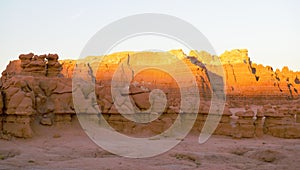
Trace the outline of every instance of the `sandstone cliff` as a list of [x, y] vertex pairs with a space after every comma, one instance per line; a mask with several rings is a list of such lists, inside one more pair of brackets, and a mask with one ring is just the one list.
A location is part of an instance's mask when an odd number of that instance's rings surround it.
[[[150, 108], [149, 93], [154, 89], [159, 88], [166, 94], [167, 102], [166, 107], [161, 118], [146, 127], [129, 121], [120, 115], [116, 107], [119, 103], [111, 97], [111, 84], [112, 78], [121, 63], [127, 63], [129, 68], [133, 61], [129, 59], [136, 52], [123, 52], [104, 56], [99, 65], [100, 57], [95, 56], [87, 57], [82, 64], [74, 60], [68, 60], [58, 61], [58, 56], [54, 54], [42, 55], [38, 56], [33, 54], [20, 55], [19, 60], [11, 61], [2, 75], [1, 81], [0, 108], [0, 129], [3, 138], [10, 135], [18, 137], [31, 137], [34, 133], [31, 127], [33, 123], [37, 122], [43, 125], [51, 125], [60, 122], [70, 121], [75, 114], [72, 96], [72, 80], [75, 68], [81, 68], [76, 70], [76, 74], [82, 74], [95, 82], [96, 101], [90, 101], [93, 105], [97, 104], [106, 118], [118, 131], [129, 134], [149, 130], [151, 134], [156, 134], [169, 127], [180, 112], [180, 92], [176, 80], [165, 72], [155, 69], [148, 69], [138, 72], [131, 81], [128, 94], [131, 100], [139, 110], [144, 111]], [[293, 72], [286, 67], [281, 70], [275, 70], [271, 67], [253, 63], [249, 58], [247, 50], [237, 50], [227, 51], [218, 57], [205, 52], [191, 51], [188, 56], [181, 50], [173, 50], [168, 53], [158, 52], [143, 52], [143, 56], [162, 56], [170, 54], [174, 55], [188, 66], [195, 78], [197, 83], [201, 100], [198, 117], [194, 128], [195, 132], [201, 129], [209, 111], [211, 95], [213, 91], [210, 76], [221, 77], [212, 69], [218, 58], [224, 70], [225, 87], [227, 102], [220, 124], [214, 134], [227, 135], [237, 137], [252, 137], [267, 134], [279, 137], [290, 138], [300, 138], [300, 107], [299, 103], [300, 77], [300, 72]], [[176, 72], [181, 73], [182, 68], [177, 67], [175, 59], [156, 60], [164, 67], [176, 67]], [[80, 92], [86, 99], [90, 96], [93, 90]], [[184, 101], [188, 105], [191, 101]], [[89, 112], [87, 109], [81, 112]], [[147, 58], [143, 62], [147, 63]]]

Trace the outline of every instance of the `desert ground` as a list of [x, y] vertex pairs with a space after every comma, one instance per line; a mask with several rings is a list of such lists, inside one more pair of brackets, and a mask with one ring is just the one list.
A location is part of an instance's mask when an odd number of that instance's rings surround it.
[[39, 126], [38, 123], [33, 126], [34, 134], [34, 138], [25, 139], [12, 137], [10, 140], [0, 140], [0, 169], [98, 169], [156, 169], [225, 169], [267, 169], [289, 169], [293, 170], [300, 169], [300, 139], [283, 139], [265, 135], [261, 138], [241, 139], [234, 139], [230, 137], [213, 135], [206, 143], [202, 144], [197, 143], [199, 137], [195, 134], [190, 134], [178, 145], [169, 151], [160, 155], [151, 158], [139, 159], [133, 159], [121, 157], [110, 153], [104, 150], [92, 142], [82, 129], [78, 121], [74, 120], [69, 123], [57, 124], [53, 126]]

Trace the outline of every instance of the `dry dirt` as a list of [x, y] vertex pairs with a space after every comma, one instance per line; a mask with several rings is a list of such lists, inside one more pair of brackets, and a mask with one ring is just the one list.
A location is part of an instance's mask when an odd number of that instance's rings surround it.
[[124, 158], [110, 153], [102, 149], [93, 143], [82, 130], [77, 120], [67, 124], [59, 124], [50, 127], [38, 125], [33, 128], [35, 134], [33, 138], [29, 139], [12, 138], [11, 140], [0, 140], [0, 169], [98, 169], [156, 169], [219, 169], [264, 169], [268, 170], [273, 169], [289, 169], [293, 170], [300, 169], [300, 139], [282, 139], [269, 136], [265, 136], [261, 138], [241, 139], [234, 139], [224, 136], [212, 136], [206, 143], [200, 145], [197, 141], [199, 136], [193, 135], [187, 136], [181, 143], [171, 150], [161, 155], [145, 159], [134, 159]]

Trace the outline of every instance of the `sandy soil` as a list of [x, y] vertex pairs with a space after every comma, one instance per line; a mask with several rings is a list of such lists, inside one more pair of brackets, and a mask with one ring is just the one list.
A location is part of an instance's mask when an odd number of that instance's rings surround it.
[[144, 159], [132, 159], [120, 157], [110, 153], [102, 149], [93, 143], [85, 134], [76, 120], [71, 123], [63, 124], [47, 127], [39, 125], [39, 128], [34, 128], [35, 136], [30, 139], [24, 139], [0, 140], [0, 169], [144, 169], [205, 169], [264, 169], [268, 170], [273, 169], [289, 169], [293, 170], [300, 169], [300, 139], [281, 139], [268, 136], [257, 139], [233, 139], [229, 137], [221, 136], [213, 136], [204, 144], [197, 144], [198, 136], [194, 135], [187, 136], [181, 143], [171, 150], [161, 155], [155, 157]]

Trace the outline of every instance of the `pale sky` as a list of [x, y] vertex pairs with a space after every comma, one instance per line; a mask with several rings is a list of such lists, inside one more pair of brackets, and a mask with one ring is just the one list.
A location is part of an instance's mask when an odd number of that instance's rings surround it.
[[[19, 54], [32, 52], [36, 54], [57, 53], [61, 59], [74, 59], [78, 58], [84, 46], [91, 37], [103, 27], [123, 17], [143, 13], [158, 13], [171, 15], [187, 21], [193, 25], [204, 34], [213, 46], [218, 56], [226, 50], [241, 48], [247, 48], [252, 61], [277, 68], [287, 65], [291, 69], [300, 71], [300, 58], [299, 54], [300, 38], [300, 1], [285, 0], [279, 1], [240, 1], [236, 0], [218, 1], [205, 1], [153, 0], [149, 1], [133, 0], [124, 1], [120, 0], [100, 1], [89, 1], [31, 0], [24, 1], [6, 0], [8, 1], [0, 0], [0, 19], [1, 23], [0, 30], [0, 71], [2, 72], [10, 60], [18, 59]], [[174, 49], [181, 48], [174, 43]], [[138, 46], [134, 49], [127, 50], [139, 50]], [[152, 42], [153, 45], [158, 42]]]

